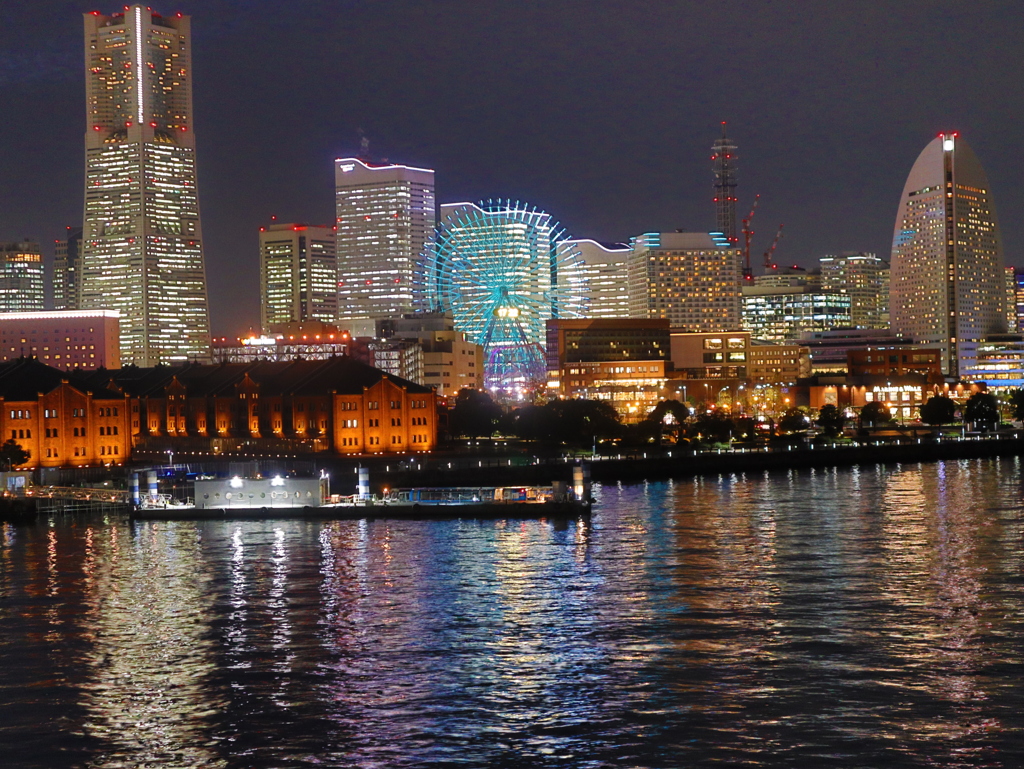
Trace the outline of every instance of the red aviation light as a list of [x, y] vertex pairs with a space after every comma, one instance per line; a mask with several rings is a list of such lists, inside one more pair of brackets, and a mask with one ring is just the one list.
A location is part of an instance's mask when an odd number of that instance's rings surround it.
[[102, 129], [103, 128], [99, 125], [94, 125], [94, 128], [93, 126], [94, 131], [101, 131]]
[[187, 131], [187, 127], [183, 125], [179, 127], [182, 132], [186, 132]]
[[125, 126], [128, 127], [132, 127], [133, 123], [130, 120], [125, 122]]
[[157, 122], [153, 121], [152, 120], [149, 124], [150, 127], [156, 128], [157, 126]]

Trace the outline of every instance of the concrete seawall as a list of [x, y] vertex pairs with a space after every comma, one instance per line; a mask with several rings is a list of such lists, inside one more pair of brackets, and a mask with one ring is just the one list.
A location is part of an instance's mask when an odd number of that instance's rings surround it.
[[[749, 451], [695, 452], [690, 449], [674, 449], [671, 456], [650, 454], [647, 458], [609, 458], [585, 459], [590, 464], [592, 481], [604, 483], [630, 483], [726, 473], [777, 471], [815, 467], [843, 467], [859, 465], [929, 462], [941, 460], [1015, 456], [1024, 453], [1024, 438], [995, 439], [868, 445], [852, 447], [822, 448], [797, 447], [767, 451]], [[489, 457], [491, 465], [479, 468], [455, 467], [449, 470], [443, 462], [424, 459], [421, 470], [396, 469], [393, 460], [387, 473], [381, 468], [371, 467], [371, 484], [375, 487], [506, 485], [546, 485], [555, 480], [571, 481], [573, 461], [495, 467], [494, 457]]]

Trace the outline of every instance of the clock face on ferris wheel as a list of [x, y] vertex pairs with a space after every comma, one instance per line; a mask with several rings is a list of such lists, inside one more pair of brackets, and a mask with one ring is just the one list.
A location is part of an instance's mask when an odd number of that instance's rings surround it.
[[432, 309], [452, 313], [456, 329], [466, 334], [468, 340], [484, 347], [486, 387], [512, 391], [544, 382], [546, 370], [544, 349], [547, 319], [583, 317], [585, 310], [585, 280], [579, 251], [549, 214], [517, 202], [497, 200], [456, 206], [439, 228], [432, 253], [428, 253], [425, 265], [426, 296]]

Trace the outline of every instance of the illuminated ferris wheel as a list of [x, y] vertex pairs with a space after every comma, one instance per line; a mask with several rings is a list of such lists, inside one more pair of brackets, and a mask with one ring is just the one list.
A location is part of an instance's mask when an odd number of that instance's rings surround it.
[[546, 373], [544, 348], [547, 319], [581, 317], [585, 311], [585, 284], [579, 251], [549, 214], [517, 202], [499, 200], [477, 204], [465, 203], [442, 206], [442, 217], [433, 248], [425, 260], [425, 293], [432, 310], [452, 313], [456, 329], [484, 348], [486, 387], [511, 393], [543, 383]]

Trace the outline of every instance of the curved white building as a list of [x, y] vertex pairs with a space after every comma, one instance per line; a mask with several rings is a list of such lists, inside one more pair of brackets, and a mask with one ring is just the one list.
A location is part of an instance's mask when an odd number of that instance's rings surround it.
[[951, 376], [963, 376], [975, 365], [978, 344], [986, 335], [1006, 330], [1005, 285], [999, 230], [991, 192], [986, 175], [972, 149], [955, 133], [941, 134], [926, 146], [916, 161], [905, 184], [895, 225], [891, 264], [891, 328], [896, 335], [910, 337], [918, 342], [942, 347], [945, 371]]

